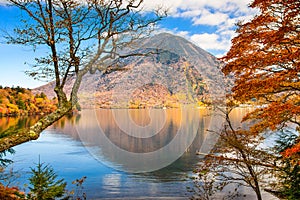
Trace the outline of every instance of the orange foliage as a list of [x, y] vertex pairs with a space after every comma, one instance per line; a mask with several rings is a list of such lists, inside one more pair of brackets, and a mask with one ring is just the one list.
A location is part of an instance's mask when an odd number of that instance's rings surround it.
[[17, 187], [11, 187], [11, 188], [3, 186], [4, 185], [0, 184], [0, 199], [3, 200], [16, 200], [25, 199], [25, 195], [23, 191], [22, 193]]
[[[289, 157], [297, 155], [297, 154], [300, 155], [300, 142], [297, 143], [297, 144], [292, 147], [285, 150], [282, 154], [284, 157]], [[300, 165], [300, 161], [299, 159], [299, 163]]]
[[[238, 36], [233, 39], [231, 49], [223, 59], [226, 64], [222, 71], [227, 75], [234, 74], [236, 78], [232, 94], [235, 99], [243, 103], [255, 99], [264, 106], [255, 110], [246, 116], [243, 120], [252, 119], [256, 119], [256, 124], [251, 128], [252, 134], [257, 134], [267, 130], [274, 130], [285, 127], [291, 122], [300, 127], [300, 8], [300, 1], [290, 0], [254, 0], [251, 7], [260, 9], [260, 14], [249, 22], [240, 25], [237, 31]], [[286, 152], [286, 156], [299, 151], [299, 143]]]
[[9, 88], [7, 87], [3, 89], [0, 89], [0, 116], [8, 116], [29, 115], [38, 114], [49, 113], [55, 110], [56, 108], [56, 104], [57, 104], [56, 100], [50, 100], [43, 94], [37, 95], [33, 95], [30, 90], [18, 87], [16, 88]]

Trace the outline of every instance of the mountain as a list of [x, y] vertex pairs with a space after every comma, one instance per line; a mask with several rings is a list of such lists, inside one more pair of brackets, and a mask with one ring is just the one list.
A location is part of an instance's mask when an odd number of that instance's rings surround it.
[[[225, 86], [221, 70], [221, 65], [217, 58], [192, 43], [181, 37], [166, 33], [162, 33], [142, 41], [133, 49], [123, 49], [122, 52], [144, 53], [151, 52], [158, 52], [147, 56], [127, 57], [115, 60], [111, 66], [116, 66], [124, 68], [124, 70], [107, 73], [96, 72], [95, 74], [87, 74], [82, 81], [78, 97], [82, 107], [103, 107], [107, 108], [122, 107], [138, 108], [149, 107], [177, 107], [182, 104], [200, 104], [223, 95]], [[33, 90], [38, 93], [43, 92], [48, 96], [54, 96], [53, 89], [55, 83], [51, 83]], [[69, 83], [66, 87], [66, 92], [70, 94], [72, 78], [70, 78]]]

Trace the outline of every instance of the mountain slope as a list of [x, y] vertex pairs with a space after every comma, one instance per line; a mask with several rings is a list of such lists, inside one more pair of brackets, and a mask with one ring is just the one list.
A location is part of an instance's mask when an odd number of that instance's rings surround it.
[[[129, 107], [133, 108], [150, 107], [176, 107], [182, 104], [186, 104], [197, 103], [210, 100], [214, 96], [221, 95], [224, 90], [222, 81], [223, 79], [218, 60], [212, 55], [183, 38], [166, 33], [161, 33], [142, 41], [134, 50], [128, 49], [123, 51], [145, 52], [154, 51], [159, 53], [146, 56], [129, 57], [116, 60], [112, 64], [124, 67], [125, 71], [117, 71], [106, 74], [98, 72], [86, 75], [82, 82], [79, 94], [80, 103], [84, 107], [89, 107], [93, 106], [100, 107]], [[50, 94], [49, 90], [55, 86], [51, 83], [34, 90], [38, 92], [45, 91], [49, 97], [55, 93]], [[66, 87], [66, 92], [70, 93], [70, 88]], [[69, 81], [69, 86], [71, 85], [72, 77]]]

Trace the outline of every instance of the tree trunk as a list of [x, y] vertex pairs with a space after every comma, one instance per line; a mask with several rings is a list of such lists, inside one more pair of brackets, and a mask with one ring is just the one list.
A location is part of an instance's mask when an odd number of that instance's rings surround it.
[[[54, 89], [54, 90], [58, 98], [58, 109], [46, 116], [41, 119], [31, 127], [26, 129], [22, 129], [16, 133], [0, 139], [0, 152], [1, 152], [17, 145], [27, 142], [31, 140], [35, 140], [39, 138], [41, 132], [64, 116], [66, 114], [72, 110], [73, 106], [76, 106], [77, 102], [77, 94], [81, 84], [82, 78], [89, 70], [90, 67], [86, 67], [84, 70], [80, 71], [77, 76], [71, 92], [70, 101], [67, 100], [67, 96], [63, 90], [63, 87], [55, 85], [57, 86]], [[93, 62], [91, 62], [89, 66], [92, 66]]]
[[57, 110], [53, 112], [39, 120], [39, 121], [29, 128], [25, 129], [21, 129], [18, 133], [0, 139], [0, 152], [1, 152], [15, 146], [31, 140], [35, 140], [39, 138], [41, 132], [58, 120], [64, 116], [66, 114], [72, 110], [72, 104], [68, 102], [65, 102], [64, 104], [60, 106]]
[[254, 189], [258, 200], [262, 200], [262, 198], [259, 185], [257, 180], [256, 179], [254, 180], [255, 184], [255, 189]]
[[59, 107], [63, 106], [67, 101], [68, 103], [67, 97], [64, 91], [63, 92], [63, 88], [59, 86], [56, 86], [54, 89], [55, 92], [58, 98], [58, 107]]

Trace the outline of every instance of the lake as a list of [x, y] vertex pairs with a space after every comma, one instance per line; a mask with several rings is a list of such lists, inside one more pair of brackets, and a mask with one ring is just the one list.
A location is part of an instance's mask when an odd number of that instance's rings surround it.
[[[51, 165], [60, 177], [68, 181], [67, 189], [70, 190], [76, 187], [71, 182], [84, 176], [88, 177], [83, 184], [88, 199], [115, 199], [119, 198], [134, 199], [161, 198], [168, 199], [185, 199], [189, 198], [186, 187], [191, 185], [191, 179], [192, 171], [203, 158], [195, 154], [198, 152], [207, 153], [214, 145], [217, 140], [217, 136], [208, 130], [218, 130], [224, 119], [209, 109], [182, 108], [180, 109], [112, 109], [84, 110], [74, 116], [66, 116], [43, 132], [38, 140], [25, 143], [15, 147], [16, 153], [9, 156], [14, 162], [11, 167], [21, 175], [14, 183], [21, 187], [28, 182], [30, 167], [34, 167], [40, 158], [41, 162]], [[0, 130], [5, 130], [9, 126], [22, 126], [33, 122], [24, 119], [10, 118], [0, 118]], [[238, 109], [232, 115], [234, 120], [238, 121], [247, 111], [247, 109]]]

